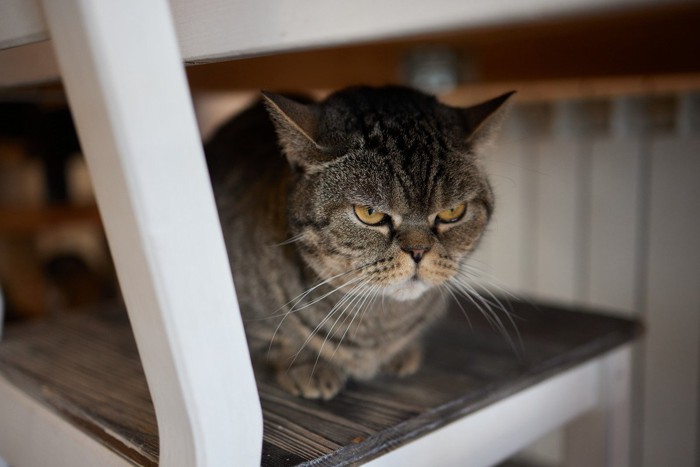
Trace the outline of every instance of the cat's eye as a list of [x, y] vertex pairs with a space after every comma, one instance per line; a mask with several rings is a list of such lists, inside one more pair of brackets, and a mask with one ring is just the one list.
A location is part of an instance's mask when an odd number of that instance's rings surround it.
[[453, 223], [459, 221], [464, 215], [466, 211], [466, 205], [467, 204], [463, 203], [455, 207], [441, 211], [437, 215], [437, 220], [442, 223]]
[[378, 225], [385, 221], [388, 216], [385, 213], [378, 211], [370, 206], [364, 205], [354, 205], [354, 210], [355, 214], [360, 221], [368, 225]]

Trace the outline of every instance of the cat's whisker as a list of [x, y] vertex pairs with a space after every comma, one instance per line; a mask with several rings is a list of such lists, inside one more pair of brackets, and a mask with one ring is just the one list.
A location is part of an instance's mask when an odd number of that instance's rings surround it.
[[439, 284], [439, 285], [437, 288], [437, 289], [440, 293], [441, 300], [443, 301], [443, 305], [447, 303], [447, 299], [445, 295], [445, 290], [446, 286], [443, 284]]
[[504, 311], [507, 310], [499, 308], [497, 303], [493, 302], [480, 294], [471, 284], [457, 277], [451, 282], [454, 284], [460, 289], [465, 296], [471, 300], [474, 299], [479, 301], [486, 309], [495, 322], [500, 328], [506, 330], [502, 322], [495, 312], [494, 308]]
[[[466, 290], [462, 289], [457, 283], [448, 283], [451, 289], [453, 286], [458, 293], [468, 299], [473, 306], [479, 310], [479, 311], [489, 323], [493, 327], [499, 331], [507, 339], [509, 339], [508, 334], [501, 323], [494, 319], [493, 314], [493, 310], [486, 304], [482, 301], [480, 296], [474, 296]], [[459, 300], [455, 297], [458, 301], [459, 304]]]
[[[348, 274], [356, 272], [364, 272], [364, 270], [376, 265], [380, 261], [378, 260], [357, 267], [349, 271], [335, 275], [325, 280], [304, 292], [298, 296], [298, 299], [293, 299], [288, 302], [282, 308], [289, 305], [292, 301], [296, 301], [285, 315], [290, 312], [296, 312], [311, 306], [317, 303], [343, 288], [363, 279], [365, 276], [361, 275], [341, 285], [308, 303], [305, 304], [301, 307], [297, 308], [297, 304], [304, 300], [312, 291], [328, 283], [333, 280]], [[353, 289], [345, 293], [353, 293]], [[274, 317], [274, 315], [269, 317]]]
[[[352, 273], [357, 271], [361, 268], [355, 268], [355, 269], [334, 275], [322, 281], [308, 289], [286, 303], [276, 310], [277, 311], [290, 305], [290, 303], [295, 302], [289, 309], [294, 309], [298, 303], [302, 301], [311, 293], [318, 288], [328, 284], [334, 280]], [[333, 291], [339, 290], [341, 288], [349, 284], [347, 281], [346, 283], [335, 289]], [[322, 297], [325, 298], [326, 296]]]
[[[295, 311], [305, 308], [319, 302], [333, 293], [355, 282], [354, 281], [350, 281], [336, 288], [319, 298], [309, 303], [304, 305], [304, 307], [295, 309], [296, 305], [299, 303], [314, 290], [322, 286], [327, 284], [331, 281], [341, 277], [355, 272], [363, 272], [363, 270], [367, 269], [377, 264], [380, 261], [373, 261], [350, 270], [333, 276], [323, 281], [304, 292], [288, 302], [277, 310], [281, 309], [287, 306], [292, 302], [295, 301], [294, 305], [290, 308]], [[356, 279], [360, 279], [364, 276], [360, 275]]]
[[[357, 296], [349, 292], [337, 302], [320, 322], [316, 326], [309, 335], [296, 353], [292, 357], [288, 368], [291, 368], [298, 357], [313, 338], [333, 315], [334, 315], [347, 300], [355, 300]], [[361, 287], [369, 281], [369, 278], [363, 283], [357, 284], [353, 287], [352, 291], [356, 290]]]
[[449, 283], [445, 283], [440, 285], [444, 286], [444, 288], [453, 298], [465, 317], [471, 329], [472, 325], [471, 320], [467, 312], [462, 305], [460, 301], [453, 291], [451, 290], [450, 285]]
[[360, 320], [357, 325], [354, 332], [353, 336], [356, 336], [358, 331], [360, 328], [366, 311], [373, 306], [378, 297], [381, 296], [382, 304], [382, 311], [383, 309], [384, 294], [380, 293], [380, 291], [384, 286], [380, 284], [377, 284], [372, 292], [373, 296], [371, 301], [363, 311], [360, 317]]
[[[312, 339], [315, 334], [328, 319], [333, 315], [340, 304], [344, 303], [344, 301], [348, 300], [349, 295], [346, 294], [339, 300], [327, 314], [326, 316], [316, 327], [309, 335], [306, 340], [301, 346], [297, 352], [291, 357], [291, 361], [290, 368], [298, 356], [303, 350], [308, 343]], [[277, 327], [276, 331], [271, 340], [270, 346], [271, 345], [281, 324], [280, 322]], [[359, 288], [359, 285], [354, 286]]]
[[[309, 377], [309, 383], [310, 383], [322, 354], [324, 348], [329, 339], [333, 336], [333, 331], [346, 313], [348, 309], [355, 300], [357, 300], [359, 294], [349, 299], [340, 313], [336, 318], [333, 324], [330, 329], [325, 335], [324, 339], [319, 349], [311, 371]], [[334, 351], [333, 355], [336, 353]]]
[[500, 293], [510, 299], [515, 300], [529, 302], [527, 298], [523, 297], [509, 289], [507, 285], [505, 284], [491, 273], [477, 266], [468, 263], [464, 263], [458, 272], [468, 277], [473, 276], [479, 277], [481, 281], [485, 282], [489, 286], [495, 288]]
[[[519, 339], [521, 337], [517, 326], [512, 317], [514, 312], [509, 302], [507, 306], [488, 288], [483, 288], [483, 291], [491, 297], [491, 300], [497, 304], [498, 308], [504, 311], [505, 315], [509, 320], [511, 325], [515, 331]], [[478, 294], [481, 295], [481, 293]]]
[[[365, 287], [357, 295], [357, 299], [347, 305], [341, 315], [346, 317], [339, 328], [340, 330], [350, 318], [350, 322], [343, 333], [328, 361], [332, 361], [336, 353], [340, 347], [348, 331], [355, 319], [358, 313], [363, 307], [372, 290], [372, 287]], [[324, 341], [324, 346], [328, 339], [336, 336], [338, 332], [333, 330], [340, 319], [338, 319], [327, 335]], [[322, 346], [317, 356], [320, 357], [323, 346]]]
[[350, 318], [356, 309], [360, 307], [370, 287], [366, 287], [369, 280], [363, 284], [358, 292], [353, 294], [353, 298], [347, 302], [346, 302], [343, 310], [338, 320], [334, 324], [328, 332], [326, 337], [327, 339], [335, 336], [338, 331], [334, 331], [341, 317], [346, 316], [341, 326]]
[[[522, 341], [520, 333], [516, 323], [513, 319], [513, 311], [509, 303], [508, 306], [504, 305], [502, 301], [494, 294], [487, 287], [482, 290], [492, 298], [490, 299], [496, 303], [496, 309], [503, 311], [505, 316], [508, 320], [512, 328], [515, 332], [517, 337], [521, 348], [522, 348]], [[482, 293], [476, 293], [481, 297], [483, 297]]]
[[[333, 331], [342, 317], [343, 317], [351, 306], [363, 296], [364, 289], [360, 293], [355, 294], [347, 293], [339, 303], [343, 302], [344, 306], [341, 312], [325, 336], [324, 340], [319, 348], [318, 353], [311, 371], [309, 378], [309, 384], [321, 357], [324, 348], [329, 338], [333, 336]], [[339, 309], [338, 304], [336, 304], [326, 316], [312, 332], [295, 356], [294, 359], [300, 354], [313, 337], [313, 336], [319, 332], [325, 322]], [[370, 280], [368, 280], [352, 289], [354, 291], [358, 289], [363, 289]], [[294, 361], [293, 359], [290, 368]]]
[[[525, 298], [521, 297], [511, 291], [499, 280], [489, 273], [481, 271], [484, 274], [480, 276], [481, 280], [486, 286], [482, 288], [496, 301], [497, 301], [500, 307], [508, 310], [510, 316], [516, 316], [514, 311], [510, 302], [512, 300], [530, 302]], [[459, 270], [458, 275], [466, 280], [471, 280], [471, 275], [470, 273], [472, 269], [478, 270], [479, 269], [465, 263], [463, 266], [466, 270]], [[491, 290], [492, 287], [509, 300], [505, 302], [508, 306], [504, 306]]]
[[[458, 288], [467, 299], [476, 307], [495, 329], [506, 339], [509, 344], [516, 352], [520, 353], [523, 346], [519, 331], [509, 312], [497, 298], [495, 303], [479, 294], [473, 286], [467, 282], [457, 277], [448, 283]], [[519, 345], [516, 344], [504, 323], [498, 315], [497, 309], [504, 312], [517, 336]], [[496, 297], [491, 294], [494, 299]]]
[[[287, 312], [267, 317], [282, 316], [282, 318], [276, 327], [270, 340], [268, 348], [268, 359], [275, 339], [284, 321], [290, 313], [294, 313], [311, 306], [319, 302], [341, 289], [357, 283], [365, 278], [363, 274], [347, 281], [343, 284], [335, 288], [301, 307], [297, 308], [297, 304], [302, 301], [313, 291], [335, 279], [354, 272], [361, 272], [377, 264], [380, 261], [373, 261], [350, 270], [343, 273], [337, 274], [327, 279], [312, 287], [298, 296], [295, 302]], [[337, 303], [329, 313], [333, 313], [336, 307], [342, 304], [359, 287], [355, 286]], [[285, 306], [287, 306], [296, 299], [291, 299]], [[308, 342], [306, 342], [299, 351], [300, 353]], [[310, 337], [312, 338], [314, 333], [318, 330], [315, 330]]]
[[278, 243], [272, 244], [269, 246], [275, 247], [279, 247], [287, 245], [292, 244], [301, 240], [306, 236], [306, 231], [291, 237], [288, 239]]
[[[363, 279], [363, 276], [359, 276], [352, 279], [337, 287], [326, 293], [320, 297], [314, 299], [313, 301], [306, 303], [302, 306], [297, 308], [295, 304], [288, 312], [297, 312], [306, 308], [310, 307], [326, 298], [336, 292], [342, 289]], [[349, 291], [345, 293], [353, 293]]]
[[[362, 317], [364, 317], [364, 313], [374, 300], [376, 297], [375, 293], [380, 286], [378, 285], [372, 285], [374, 286], [367, 287], [363, 293], [364, 297], [358, 306], [354, 307], [352, 314], [352, 318], [347, 326], [336, 347], [330, 359], [331, 361], [342, 344], [344, 339], [358, 315], [358, 313], [361, 317], [355, 332], [355, 335], [362, 321]], [[344, 325], [347, 320], [347, 317], [342, 324]], [[366, 301], [371, 298], [369, 303]]]
[[[276, 327], [270, 340], [270, 343], [268, 349], [268, 358], [271, 350], [275, 339], [283, 323], [287, 317], [291, 314], [299, 311], [304, 308], [313, 304], [323, 299], [340, 289], [355, 283], [362, 279], [362, 277], [358, 277], [350, 280], [332, 290], [320, 298], [310, 304], [308, 304], [303, 307], [295, 309], [296, 304], [285, 313], [276, 315], [277, 316], [282, 316], [282, 318]], [[308, 291], [305, 295], [309, 293], [314, 289], [318, 288], [323, 283], [314, 287]], [[271, 318], [273, 316], [269, 316], [267, 319]], [[328, 283], [325, 280], [324, 283]]]
[[[337, 287], [321, 297], [301, 308], [296, 308], [296, 305], [305, 299], [312, 292], [322, 286], [327, 284], [331, 281], [338, 278], [356, 271], [357, 269], [338, 274], [323, 281], [308, 289], [278, 308], [270, 315], [255, 319], [247, 319], [246, 322], [253, 321], [262, 321], [278, 317], [285, 317], [289, 314], [314, 304], [335, 292], [361, 279], [362, 277], [354, 278]], [[276, 313], [280, 310], [287, 307], [290, 309], [282, 313]], [[293, 302], [294, 302], [290, 308], [289, 305]]]
[[[454, 280], [461, 283], [468, 291], [474, 295], [478, 295], [482, 299], [491, 306], [497, 309], [503, 310], [509, 314], [513, 312], [509, 302], [507, 307], [488, 287], [479, 287], [478, 291], [474, 285], [470, 283], [472, 277], [467, 274], [461, 273]], [[490, 298], [483, 297], [485, 292]]]

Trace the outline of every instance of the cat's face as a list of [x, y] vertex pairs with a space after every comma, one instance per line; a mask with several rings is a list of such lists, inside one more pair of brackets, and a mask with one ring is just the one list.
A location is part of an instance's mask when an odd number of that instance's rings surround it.
[[[492, 209], [493, 199], [488, 182], [476, 159], [476, 139], [469, 140], [470, 134], [461, 130], [462, 122], [451, 109], [421, 94], [403, 89], [387, 88], [376, 90], [355, 90], [355, 94], [335, 96], [327, 100], [324, 107], [316, 107], [314, 117], [296, 117], [305, 140], [289, 140], [290, 134], [281, 130], [280, 135], [290, 161], [298, 167], [297, 178], [290, 194], [288, 209], [289, 224], [301, 256], [320, 278], [346, 290], [361, 287], [397, 300], [410, 300], [457, 277], [468, 253], [472, 251], [485, 229]], [[315, 116], [316, 126], [307, 126]]]
[[[426, 172], [426, 179], [421, 179], [416, 172], [401, 170], [393, 159], [368, 151], [356, 151], [328, 165], [324, 170], [299, 180], [290, 209], [291, 224], [296, 230], [293, 235], [302, 234], [298, 245], [301, 255], [323, 280], [338, 275], [333, 282], [339, 285], [352, 280], [352, 284], [377, 285], [383, 294], [401, 300], [416, 298], [430, 288], [442, 284], [456, 275], [465, 256], [472, 250], [487, 224], [491, 201], [491, 193], [485, 178], [474, 164], [464, 163], [464, 158], [457, 154], [435, 162]], [[347, 275], [341, 275], [349, 271], [357, 271]]]

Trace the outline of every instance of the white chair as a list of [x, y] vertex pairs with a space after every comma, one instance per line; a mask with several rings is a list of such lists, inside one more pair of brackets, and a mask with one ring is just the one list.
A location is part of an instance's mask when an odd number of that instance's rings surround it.
[[[3, 27], [11, 23], [18, 42], [49, 35], [77, 125], [158, 419], [162, 465], [199, 466], [260, 465], [263, 418], [209, 182], [182, 61], [216, 57], [232, 57], [250, 51], [270, 51], [464, 25], [551, 8], [550, 1], [506, 8], [487, 2], [442, 2], [427, 10], [421, 1], [398, 2], [310, 2], [305, 11], [284, 2], [172, 2], [174, 18], [166, 1], [45, 0], [39, 3], [10, 1], [0, 5]], [[431, 465], [437, 450], [444, 465], [492, 465], [552, 429], [566, 423], [579, 414], [598, 407], [605, 413], [596, 430], [602, 465], [624, 466], [628, 461], [628, 433], [629, 351], [627, 347], [573, 368], [501, 400], [373, 461], [375, 465]], [[126, 461], [0, 376], [0, 455], [14, 465], [124, 465]], [[370, 5], [381, 10], [368, 21], [355, 11]], [[585, 3], [571, 0], [560, 7], [562, 11]], [[280, 24], [286, 24], [288, 34], [282, 37]]]

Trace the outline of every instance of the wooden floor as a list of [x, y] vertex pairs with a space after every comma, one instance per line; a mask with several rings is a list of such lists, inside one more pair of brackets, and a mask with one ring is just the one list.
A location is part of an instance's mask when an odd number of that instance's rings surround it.
[[[367, 383], [352, 383], [347, 390], [330, 402], [305, 401], [291, 397], [275, 387], [270, 376], [261, 372], [258, 383], [264, 414], [265, 429], [262, 463], [271, 466], [290, 466], [316, 460], [315, 465], [334, 465], [367, 461], [448, 423], [600, 354], [639, 335], [640, 325], [630, 321], [512, 302], [512, 315], [520, 334], [520, 344], [516, 332], [510, 329], [515, 348], [488, 324], [476, 311], [465, 304], [471, 324], [457, 307], [430, 335], [426, 363], [417, 374], [403, 380], [386, 377]], [[8, 326], [4, 340], [0, 344], [0, 372], [18, 386], [128, 459], [140, 465], [158, 465], [158, 440], [156, 418], [127, 318], [123, 310], [117, 306], [49, 321]]]

